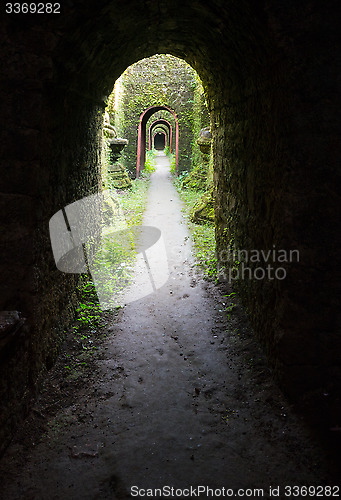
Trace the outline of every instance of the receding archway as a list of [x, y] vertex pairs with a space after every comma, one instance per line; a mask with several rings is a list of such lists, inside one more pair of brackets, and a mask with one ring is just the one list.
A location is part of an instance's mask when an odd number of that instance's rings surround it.
[[172, 114], [175, 120], [175, 174], [177, 173], [178, 165], [179, 138], [179, 129], [178, 120], [175, 112], [170, 108], [166, 106], [152, 106], [143, 112], [140, 117], [138, 131], [137, 157], [136, 176], [138, 177], [140, 172], [144, 167], [145, 163], [146, 149], [146, 126], [149, 119], [153, 114], [159, 111], [163, 110], [167, 111]]
[[151, 149], [153, 143], [152, 138], [153, 132], [156, 127], [161, 127], [167, 132], [169, 152], [171, 153], [172, 151], [172, 146], [173, 132], [172, 127], [169, 121], [165, 120], [166, 119], [159, 118], [152, 123], [149, 128], [148, 134], [149, 138], [149, 149]]
[[158, 131], [153, 135], [153, 139], [154, 149], [155, 149], [159, 151], [163, 151], [165, 149], [166, 145], [166, 135], [164, 132]]

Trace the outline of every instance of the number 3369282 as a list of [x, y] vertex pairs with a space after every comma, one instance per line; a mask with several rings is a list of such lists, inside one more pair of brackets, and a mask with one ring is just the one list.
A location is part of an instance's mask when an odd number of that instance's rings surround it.
[[60, 3], [21, 3], [23, 4], [17, 3], [6, 3], [6, 13], [9, 14], [60, 14]]

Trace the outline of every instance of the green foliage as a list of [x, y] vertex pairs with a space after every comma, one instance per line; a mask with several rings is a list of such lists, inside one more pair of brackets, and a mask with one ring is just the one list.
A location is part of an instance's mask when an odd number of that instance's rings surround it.
[[172, 174], [175, 174], [175, 170], [176, 164], [175, 156], [174, 154], [170, 154], [168, 155], [170, 162], [170, 170]]
[[129, 227], [141, 224], [147, 200], [147, 194], [150, 181], [149, 180], [149, 174], [142, 172], [141, 176], [133, 181], [130, 189], [122, 191], [118, 191], [119, 199], [125, 218], [126, 222]]
[[96, 278], [96, 284], [101, 287], [101, 291], [107, 298], [109, 307], [113, 295], [117, 298], [124, 293], [124, 291], [131, 281], [133, 268], [135, 259], [134, 233], [125, 232], [118, 238], [114, 238], [109, 234], [107, 238], [103, 237], [94, 259], [94, 263], [97, 269], [101, 269]]
[[[190, 170], [193, 155], [198, 155], [199, 148], [195, 142], [200, 129], [208, 124], [208, 113], [200, 79], [194, 70], [184, 61], [168, 54], [158, 54], [139, 61], [127, 69], [115, 83], [115, 96], [111, 95], [108, 102], [108, 109], [115, 121], [114, 125], [120, 136], [129, 140], [128, 146], [124, 149], [120, 159], [133, 179], [135, 175], [137, 143], [137, 130], [141, 113], [152, 105], [166, 106], [175, 111], [178, 119], [180, 133], [179, 142], [179, 161], [180, 169]], [[151, 123], [157, 118], [164, 118], [171, 124], [173, 131], [173, 149], [175, 145], [175, 120], [172, 114], [162, 109], [152, 116], [147, 124], [147, 132]]]
[[201, 224], [194, 224], [190, 219], [190, 214], [193, 207], [197, 204], [204, 192], [191, 189], [182, 190], [181, 187], [183, 180], [186, 177], [187, 173], [183, 173], [177, 178], [174, 181], [181, 198], [185, 204], [185, 208], [183, 210], [187, 216], [188, 224], [192, 237], [195, 257], [197, 264], [203, 269], [205, 277], [212, 279], [218, 279], [218, 272], [216, 251], [215, 232], [214, 224], [210, 222], [206, 222]]
[[146, 152], [145, 166], [143, 170], [144, 173], [150, 174], [155, 171], [155, 158], [156, 160], [155, 152], [154, 150], [150, 150]]
[[223, 297], [227, 298], [230, 302], [230, 304], [225, 308], [225, 312], [228, 312], [227, 317], [228, 321], [230, 319], [230, 315], [236, 310], [236, 305], [233, 301], [233, 300], [236, 296], [236, 294], [235, 292], [231, 292], [231, 293], [224, 295]]
[[193, 224], [192, 232], [196, 257], [198, 264], [204, 271], [205, 276], [213, 279], [217, 278], [218, 271], [217, 266], [217, 259], [215, 251], [215, 232], [213, 224], [208, 222], [201, 225]]
[[192, 169], [187, 177], [183, 181], [182, 185], [182, 189], [186, 189], [189, 188], [196, 191], [205, 191], [207, 187], [208, 169], [208, 163], [201, 162]]
[[100, 306], [98, 300], [96, 292], [95, 287], [91, 278], [87, 275], [82, 275], [81, 282], [78, 288], [78, 293], [80, 297], [79, 307], [76, 310], [77, 313], [76, 324], [73, 329], [76, 333], [86, 328], [96, 328], [100, 321], [102, 311]]
[[179, 173], [177, 177], [173, 178], [173, 181], [180, 195], [181, 196], [185, 196], [185, 194], [181, 192], [182, 188], [183, 181], [186, 179], [189, 174], [189, 171], [183, 171]]
[[[112, 294], [120, 293], [129, 283], [131, 279], [131, 271], [133, 267], [135, 256], [134, 249], [136, 232], [132, 231], [118, 241], [113, 242], [109, 239], [103, 238], [102, 244], [95, 257], [95, 262], [101, 271], [99, 274], [104, 276], [105, 280], [101, 285], [107, 291]], [[89, 275], [84, 274], [81, 279], [81, 283], [78, 288], [79, 304], [77, 311], [76, 323], [73, 329], [75, 334], [82, 335], [85, 330], [92, 330], [97, 328], [100, 323], [103, 313], [99, 303], [94, 283]], [[117, 191], [127, 226], [132, 227], [141, 224], [146, 204], [149, 182], [149, 178], [139, 178], [134, 181], [130, 189], [123, 191]], [[106, 278], [110, 275], [110, 280]]]
[[141, 224], [147, 198], [147, 193], [149, 182], [148, 174], [144, 174], [144, 176], [132, 182], [132, 188], [122, 191], [117, 191], [127, 226], [132, 231], [126, 231], [121, 235], [119, 239], [113, 238], [109, 234], [107, 238], [103, 238], [94, 260], [97, 267], [100, 271], [97, 281], [101, 288], [108, 298], [113, 296], [118, 297], [122, 295], [131, 282], [136, 254], [135, 249], [135, 243], [138, 233], [135, 227]]

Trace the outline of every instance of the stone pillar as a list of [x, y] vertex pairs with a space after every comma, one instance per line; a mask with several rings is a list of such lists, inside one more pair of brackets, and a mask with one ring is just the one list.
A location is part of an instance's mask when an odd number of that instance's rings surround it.
[[191, 220], [196, 223], [209, 222], [214, 222], [213, 178], [210, 179], [209, 171], [210, 169], [209, 165], [210, 161], [211, 145], [212, 137], [209, 127], [206, 127], [200, 131], [197, 141], [202, 155], [202, 164], [200, 170], [201, 176], [205, 176], [206, 182], [206, 188], [207, 190], [198, 203], [193, 208], [191, 216]]

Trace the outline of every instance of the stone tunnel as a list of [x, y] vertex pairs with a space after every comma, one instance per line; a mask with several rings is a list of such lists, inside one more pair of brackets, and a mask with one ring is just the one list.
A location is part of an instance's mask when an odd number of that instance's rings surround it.
[[285, 280], [243, 280], [238, 290], [258, 338], [264, 346], [279, 384], [289, 398], [325, 409], [325, 393], [335, 403], [340, 394], [341, 360], [339, 289], [340, 244], [339, 211], [340, 204], [338, 163], [340, 144], [338, 95], [339, 85], [338, 62], [340, 57], [338, 16], [339, 2], [332, 0], [327, 5], [316, 0], [263, 0], [256, 2], [249, 0], [175, 0], [171, 1], [67, 0], [61, 4], [60, 13], [36, 15], [6, 14], [1, 15], [1, 158], [1, 280], [0, 311], [12, 311], [12, 332], [1, 336], [1, 442], [4, 447], [28, 409], [46, 373], [55, 361], [64, 330], [72, 320], [77, 299], [77, 275], [66, 275], [56, 270], [49, 240], [48, 223], [53, 214], [65, 206], [97, 190], [100, 184], [99, 172], [101, 129], [106, 97], [110, 94], [115, 81], [130, 64], [157, 53], [167, 53], [183, 59], [197, 71], [205, 88], [210, 116], [213, 141], [217, 254], [221, 256], [231, 243], [237, 249], [279, 249], [299, 251], [299, 262], [290, 263], [290, 272]]

